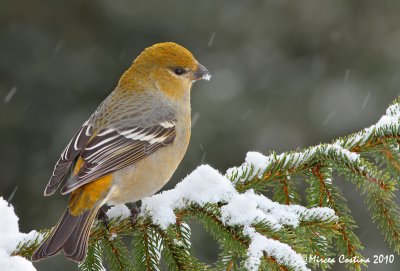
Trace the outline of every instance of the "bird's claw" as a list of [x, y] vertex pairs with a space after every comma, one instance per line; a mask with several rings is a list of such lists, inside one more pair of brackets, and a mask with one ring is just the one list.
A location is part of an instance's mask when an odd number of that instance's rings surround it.
[[130, 219], [131, 221], [132, 227], [135, 226], [135, 225], [137, 221], [138, 216], [141, 211], [139, 207], [134, 203], [133, 202], [131, 209], [130, 208], [131, 215]]

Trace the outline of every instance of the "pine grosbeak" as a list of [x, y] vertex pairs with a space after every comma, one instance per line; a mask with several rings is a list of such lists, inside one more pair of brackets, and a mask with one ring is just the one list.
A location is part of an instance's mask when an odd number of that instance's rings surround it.
[[86, 257], [90, 229], [100, 209], [105, 203], [114, 204], [133, 202], [154, 194], [167, 183], [183, 158], [189, 143], [191, 128], [190, 90], [193, 82], [200, 79], [210, 79], [210, 74], [206, 68], [200, 64], [186, 48], [171, 42], [154, 44], [142, 52], [135, 60], [131, 66], [122, 76], [116, 88], [100, 105], [74, 136], [65, 149], [56, 164], [52, 175], [45, 189], [44, 195], [51, 195], [61, 186], [61, 195], [70, 194], [69, 206], [49, 236], [34, 253], [31, 260], [36, 261], [53, 255], [63, 250], [67, 258], [80, 262]]

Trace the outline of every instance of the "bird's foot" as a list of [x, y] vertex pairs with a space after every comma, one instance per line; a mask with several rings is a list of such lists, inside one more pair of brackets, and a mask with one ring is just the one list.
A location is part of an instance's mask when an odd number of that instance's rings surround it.
[[97, 218], [102, 221], [104, 225], [108, 232], [109, 230], [110, 232], [109, 226], [108, 219], [109, 221], [108, 215], [107, 217], [106, 211], [104, 206], [102, 206], [99, 210]]
[[131, 217], [130, 216], [132, 227], [134, 227], [137, 221], [138, 216], [141, 211], [139, 207], [137, 207], [136, 203], [133, 203], [131, 209], [130, 207]]

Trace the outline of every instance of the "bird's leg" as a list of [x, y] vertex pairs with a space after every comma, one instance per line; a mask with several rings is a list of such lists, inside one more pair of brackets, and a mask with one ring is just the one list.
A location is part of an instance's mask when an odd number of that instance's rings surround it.
[[130, 209], [131, 215], [131, 223], [133, 227], [136, 224], [137, 220], [137, 218], [139, 214], [141, 211], [139, 207], [137, 207], [136, 203], [132, 203], [132, 205]]
[[108, 232], [109, 230], [110, 232], [108, 221], [108, 217], [106, 213], [105, 206], [103, 206], [99, 209], [98, 213], [97, 218], [102, 221]]

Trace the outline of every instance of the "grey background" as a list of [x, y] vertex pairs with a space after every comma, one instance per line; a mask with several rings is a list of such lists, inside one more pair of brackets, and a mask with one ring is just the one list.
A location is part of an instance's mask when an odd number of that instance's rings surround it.
[[[40, 1], [12, 1], [0, 0], [0, 165], [1, 171], [0, 196], [7, 197], [18, 187], [12, 202], [19, 217], [22, 231], [44, 228], [55, 224], [66, 205], [66, 199], [58, 195], [48, 198], [41, 197], [55, 161], [74, 132], [113, 88], [122, 73], [142, 49], [156, 42], [175, 41], [187, 47], [213, 74], [212, 81], [195, 83], [192, 93], [192, 108], [194, 120], [193, 134], [187, 155], [168, 186], [169, 188], [202, 163], [208, 163], [223, 172], [229, 167], [241, 164], [247, 151], [256, 150], [267, 154], [272, 150], [280, 152], [331, 141], [333, 138], [351, 133], [376, 122], [387, 106], [399, 94], [400, 76], [400, 3], [396, 1], [325, 1], [321, 0], [287, 1], [281, 0], [259, 1], [250, 0], [244, 1], [131, 1], [127, 0], [69, 1], [54, 0]], [[360, 227], [357, 231], [363, 242], [366, 256], [392, 253], [371, 220], [361, 198], [352, 185], [337, 179]], [[193, 237], [196, 254], [205, 261], [214, 260], [217, 249], [214, 243], [199, 227], [195, 227]], [[76, 270], [76, 265], [59, 256], [36, 264], [39, 270]], [[399, 255], [391, 265], [370, 265], [369, 270], [400, 270]], [[334, 270], [343, 270], [343, 265], [336, 265]]]

